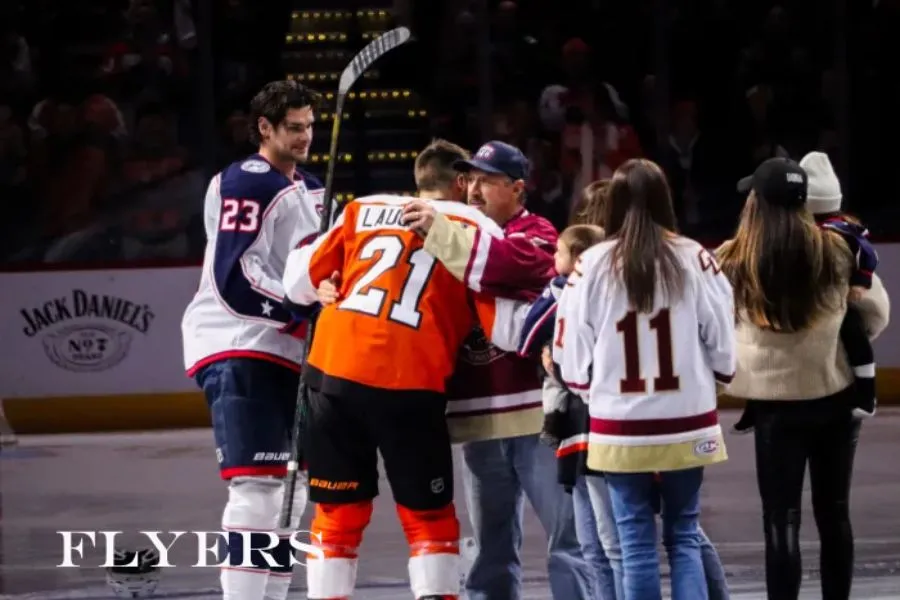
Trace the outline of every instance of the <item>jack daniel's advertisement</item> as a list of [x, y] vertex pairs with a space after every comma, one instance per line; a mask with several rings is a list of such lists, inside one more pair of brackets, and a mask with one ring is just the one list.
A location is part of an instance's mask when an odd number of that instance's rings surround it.
[[146, 335], [151, 328], [155, 315], [149, 304], [143, 303], [112, 295], [94, 293], [88, 290], [73, 289], [68, 295], [47, 299], [38, 305], [20, 308], [19, 312], [23, 320], [22, 333], [28, 338], [39, 338], [50, 361], [59, 368], [75, 372], [91, 372], [104, 371], [116, 366], [126, 358], [136, 335]]

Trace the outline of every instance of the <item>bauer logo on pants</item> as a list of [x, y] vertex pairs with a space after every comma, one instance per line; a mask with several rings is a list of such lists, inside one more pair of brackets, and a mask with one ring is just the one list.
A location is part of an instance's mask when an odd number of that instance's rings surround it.
[[19, 312], [25, 323], [22, 332], [28, 338], [40, 337], [46, 356], [59, 368], [76, 372], [93, 372], [107, 370], [119, 364], [128, 355], [135, 333], [145, 334], [149, 331], [155, 315], [148, 304], [140, 304], [117, 296], [93, 293], [80, 289], [73, 289], [68, 295], [48, 299], [39, 305], [21, 308]]

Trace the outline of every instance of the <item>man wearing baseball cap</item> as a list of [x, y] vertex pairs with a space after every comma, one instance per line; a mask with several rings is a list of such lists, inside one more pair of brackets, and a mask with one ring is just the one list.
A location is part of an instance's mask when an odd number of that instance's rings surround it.
[[529, 161], [518, 148], [502, 142], [494, 141], [483, 145], [470, 160], [457, 161], [454, 165], [455, 170], [469, 175], [469, 190], [468, 203], [480, 210], [499, 224], [503, 226], [524, 210], [525, 188], [525, 181], [528, 177]]
[[[538, 440], [543, 421], [541, 379], [534, 359], [500, 351], [489, 343], [478, 329], [466, 340], [448, 387], [448, 424], [453, 442], [462, 443], [464, 461], [463, 476], [468, 510], [479, 551], [466, 581], [467, 597], [473, 600], [520, 597], [521, 576], [519, 556], [523, 527], [522, 496], [528, 498], [549, 538], [548, 572], [551, 591], [555, 600], [587, 600], [593, 598], [594, 579], [585, 562], [576, 536], [573, 499], [558, 483], [555, 451]], [[524, 209], [529, 162], [520, 149], [496, 140], [482, 145], [470, 160], [459, 160], [452, 166], [468, 177], [467, 201], [505, 228], [505, 239], [491, 238], [435, 213], [422, 201], [412, 201], [405, 207], [405, 223], [425, 237], [424, 249], [473, 290], [533, 301], [553, 275], [557, 232], [549, 221]]]

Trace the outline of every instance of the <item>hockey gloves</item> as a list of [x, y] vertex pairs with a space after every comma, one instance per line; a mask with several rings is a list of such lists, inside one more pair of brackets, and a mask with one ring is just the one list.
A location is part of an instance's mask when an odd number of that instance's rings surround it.
[[321, 306], [317, 303], [307, 306], [296, 304], [285, 297], [283, 301], [283, 306], [291, 314], [291, 319], [279, 330], [280, 332], [301, 340], [305, 338], [310, 322], [317, 316]]

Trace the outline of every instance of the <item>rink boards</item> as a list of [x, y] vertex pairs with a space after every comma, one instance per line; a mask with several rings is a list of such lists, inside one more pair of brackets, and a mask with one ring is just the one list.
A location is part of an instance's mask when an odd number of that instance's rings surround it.
[[[53, 433], [178, 428], [208, 425], [208, 413], [202, 396], [184, 371], [180, 324], [183, 311], [197, 289], [201, 270], [197, 266], [0, 273], [0, 338], [5, 345], [0, 366], [0, 397], [8, 422], [19, 433]], [[900, 330], [891, 324], [875, 344], [878, 369], [878, 397], [881, 404], [900, 404]], [[878, 271], [892, 299], [900, 297], [900, 244], [877, 244], [880, 259]], [[726, 397], [720, 402], [723, 407], [739, 405]]]

